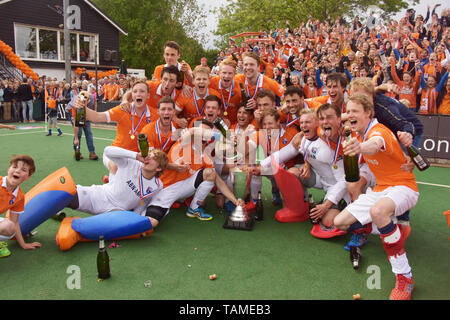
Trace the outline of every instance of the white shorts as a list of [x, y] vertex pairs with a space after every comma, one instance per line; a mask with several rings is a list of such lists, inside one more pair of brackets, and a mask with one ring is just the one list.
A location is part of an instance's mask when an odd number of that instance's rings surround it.
[[118, 211], [117, 206], [112, 205], [105, 195], [104, 189], [100, 186], [95, 185], [87, 187], [86, 186], [76, 185], [79, 202], [79, 206], [78, 210], [95, 215], [111, 211]]
[[[0, 241], [6, 241], [11, 239], [15, 236], [15, 232], [13, 235], [9, 236], [0, 235]], [[6, 218], [0, 217], [0, 223], [4, 220], [6, 220]]]
[[377, 202], [383, 198], [390, 198], [395, 204], [395, 210], [394, 215], [399, 216], [403, 214], [408, 210], [414, 207], [418, 201], [419, 193], [405, 186], [393, 186], [379, 192], [375, 192], [369, 188], [365, 194], [361, 194], [356, 201], [348, 205], [345, 210], [349, 212], [363, 225], [372, 222], [372, 219], [370, 214], [370, 210]]
[[180, 199], [184, 199], [189, 197], [194, 194], [196, 190], [195, 186], [195, 182], [198, 174], [201, 170], [199, 170], [190, 177], [184, 180], [179, 181], [165, 188], [156, 194], [151, 200], [150, 205], [158, 206], [164, 208], [170, 208], [174, 202]]

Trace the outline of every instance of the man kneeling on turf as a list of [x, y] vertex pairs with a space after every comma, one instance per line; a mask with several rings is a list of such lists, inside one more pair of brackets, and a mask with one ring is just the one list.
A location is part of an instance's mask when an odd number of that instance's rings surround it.
[[104, 149], [105, 155], [115, 163], [119, 167], [114, 183], [110, 183], [102, 185], [93, 185], [88, 187], [77, 185], [77, 192], [72, 201], [67, 207], [96, 215], [112, 211], [133, 211], [140, 215], [144, 215], [152, 197], [164, 187], [159, 177], [165, 169], [168, 163], [167, 155], [162, 151], [158, 149], [153, 149], [149, 151], [149, 155], [145, 158], [139, 153], [117, 147], [109, 146]]
[[409, 300], [414, 286], [411, 270], [405, 251], [405, 236], [401, 225], [394, 224], [392, 217], [401, 215], [416, 205], [419, 194], [414, 174], [401, 169], [402, 165], [407, 162], [399, 142], [393, 133], [386, 127], [378, 122], [374, 116], [374, 110], [373, 101], [365, 95], [355, 94], [349, 98], [346, 108], [351, 129], [359, 134], [360, 140], [353, 138], [348, 142], [343, 143], [345, 155], [354, 155], [361, 154], [374, 176], [376, 181], [375, 187], [360, 196], [335, 217], [334, 223], [340, 230], [370, 232], [373, 222], [379, 230], [382, 244], [396, 277], [396, 285], [389, 296], [391, 300]]

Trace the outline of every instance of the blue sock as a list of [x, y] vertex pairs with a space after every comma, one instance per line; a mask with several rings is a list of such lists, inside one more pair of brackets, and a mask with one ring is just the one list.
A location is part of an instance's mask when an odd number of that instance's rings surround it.
[[384, 234], [384, 235], [392, 233], [395, 230], [396, 226], [392, 221], [390, 223], [383, 227], [378, 229], [380, 233], [380, 234]]
[[51, 129], [48, 130], [50, 135], [51, 133], [52, 135], [52, 130]]
[[351, 225], [350, 226], [347, 230], [347, 232], [352, 232], [358, 229], [360, 229], [364, 227], [364, 225], [363, 225], [358, 221], [356, 222]]
[[57, 128], [58, 133], [62, 133], [59, 127], [58, 130]]

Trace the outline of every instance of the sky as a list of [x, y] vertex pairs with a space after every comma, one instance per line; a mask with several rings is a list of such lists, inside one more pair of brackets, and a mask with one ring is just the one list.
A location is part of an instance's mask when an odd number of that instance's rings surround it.
[[[423, 0], [418, 4], [410, 7], [414, 8], [416, 11], [416, 15], [421, 14], [425, 17], [427, 9], [427, 5], [431, 7], [430, 11], [433, 9], [434, 5], [439, 3], [442, 5], [436, 10], [440, 17], [442, 9], [446, 7], [450, 7], [450, 5], [445, 5], [445, 1]], [[207, 37], [206, 49], [210, 49], [214, 48], [214, 39], [217, 39], [212, 33], [217, 27], [217, 23], [218, 19], [216, 15], [210, 14], [207, 20], [207, 26], [205, 32], [207, 33]], [[228, 2], [225, 0], [196, 0], [200, 5], [204, 5], [205, 10], [207, 11], [211, 9], [220, 7], [225, 5]], [[406, 9], [398, 13], [395, 17], [395, 19], [399, 19], [404, 16]]]

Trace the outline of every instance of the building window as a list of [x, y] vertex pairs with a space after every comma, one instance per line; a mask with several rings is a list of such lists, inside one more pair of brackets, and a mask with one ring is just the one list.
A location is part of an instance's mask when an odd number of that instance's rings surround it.
[[[15, 24], [15, 34], [16, 52], [21, 59], [51, 61], [64, 62], [64, 32], [61, 30], [19, 25]], [[76, 63], [82, 62], [85, 63], [95, 63], [95, 45], [98, 35], [70, 32], [70, 40], [71, 62]]]
[[33, 59], [37, 58], [36, 45], [36, 29], [34, 28], [23, 26], [16, 26], [16, 52], [20, 57], [25, 58], [29, 58]]
[[58, 60], [57, 49], [57, 31], [53, 31], [49, 30], [39, 29], [39, 58], [43, 60]]

